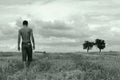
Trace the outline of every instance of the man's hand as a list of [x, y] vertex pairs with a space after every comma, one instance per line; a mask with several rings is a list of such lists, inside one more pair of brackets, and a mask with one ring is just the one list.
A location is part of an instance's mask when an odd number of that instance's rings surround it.
[[20, 51], [20, 46], [18, 46], [18, 51]]
[[35, 50], [35, 45], [33, 45], [33, 50]]

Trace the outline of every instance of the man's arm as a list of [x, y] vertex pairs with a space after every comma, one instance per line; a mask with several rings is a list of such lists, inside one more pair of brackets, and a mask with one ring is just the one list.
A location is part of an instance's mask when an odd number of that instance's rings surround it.
[[33, 46], [33, 49], [35, 49], [35, 42], [33, 34], [33, 30], [31, 28], [31, 38]]
[[21, 38], [20, 29], [18, 32], [18, 49], [20, 52], [20, 46]]

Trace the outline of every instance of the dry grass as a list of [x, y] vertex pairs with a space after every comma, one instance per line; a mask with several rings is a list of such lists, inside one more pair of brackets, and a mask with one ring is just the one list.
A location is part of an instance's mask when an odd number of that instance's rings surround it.
[[[47, 54], [43, 55], [35, 54], [34, 56], [35, 60], [32, 63], [29, 70], [28, 69], [27, 78], [29, 80], [120, 80], [120, 72], [119, 68], [115, 67], [112, 66], [112, 68], [104, 64], [108, 63], [107, 60], [109, 60], [111, 60], [111, 62], [109, 61], [109, 65], [113, 62], [112, 60], [114, 60], [115, 56], [114, 57], [111, 55], [105, 55], [101, 57], [102, 56], [93, 56], [95, 54], [90, 54], [91, 56], [87, 56], [80, 54], [71, 53], [67, 54]], [[3, 65], [0, 65], [0, 80], [24, 80], [25, 78], [25, 73], [22, 62], [21, 61], [20, 54], [16, 53], [18, 54], [6, 55], [9, 53], [5, 53], [3, 56], [3, 52], [1, 55], [0, 53], [0, 63]], [[117, 66], [120, 65], [119, 63]], [[117, 60], [114, 61], [117, 62]], [[17, 57], [19, 58], [16, 58]]]

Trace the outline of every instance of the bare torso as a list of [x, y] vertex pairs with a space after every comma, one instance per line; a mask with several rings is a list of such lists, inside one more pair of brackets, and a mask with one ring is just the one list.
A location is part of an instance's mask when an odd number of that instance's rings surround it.
[[31, 37], [32, 29], [27, 27], [24, 27], [20, 29], [19, 32], [22, 38], [22, 42], [31, 42], [30, 37]]

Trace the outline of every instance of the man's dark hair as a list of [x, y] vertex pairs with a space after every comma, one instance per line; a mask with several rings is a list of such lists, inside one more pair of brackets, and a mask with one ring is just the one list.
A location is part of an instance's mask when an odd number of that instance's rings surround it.
[[22, 22], [24, 23], [22, 24], [27, 26], [28, 25], [28, 21], [26, 20], [25, 20]]

